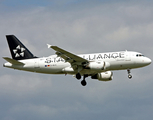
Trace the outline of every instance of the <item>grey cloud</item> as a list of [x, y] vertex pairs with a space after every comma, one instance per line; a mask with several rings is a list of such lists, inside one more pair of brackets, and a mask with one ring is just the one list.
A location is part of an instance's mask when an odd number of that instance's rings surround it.
[[[152, 118], [152, 103], [153, 97], [152, 92], [152, 65], [151, 65], [142, 69], [132, 70], [133, 78], [132, 80], [128, 80], [126, 71], [115, 71], [113, 80], [109, 82], [102, 82], [88, 78], [87, 77], [88, 84], [86, 87], [82, 87], [79, 81], [69, 75], [45, 75], [18, 71], [1, 67], [0, 80], [0, 115], [2, 120], [35, 119], [53, 119], [57, 120], [62, 119], [95, 119], [112, 119], [119, 120], [123, 119], [127, 120], [135, 119], [144, 120], [144, 118], [151, 120]], [[153, 27], [152, 14], [153, 10], [151, 5], [141, 3], [137, 4], [132, 2], [127, 3], [121, 2], [123, 3], [114, 3], [86, 5], [84, 8], [81, 6], [68, 7], [61, 11], [61, 10], [44, 7], [36, 7], [32, 9], [12, 12], [6, 12], [4, 16], [0, 16], [0, 27], [1, 25], [0, 33], [1, 45], [0, 49], [1, 51], [0, 56], [10, 56], [9, 50], [6, 43], [5, 34], [15, 34], [32, 52], [38, 56], [48, 56], [55, 53], [52, 49], [48, 49], [46, 45], [47, 43], [59, 46], [74, 53], [86, 53], [125, 50], [132, 50], [144, 53], [146, 55], [152, 59], [152, 42], [153, 34], [152, 36]], [[1, 60], [1, 66], [5, 61]]]

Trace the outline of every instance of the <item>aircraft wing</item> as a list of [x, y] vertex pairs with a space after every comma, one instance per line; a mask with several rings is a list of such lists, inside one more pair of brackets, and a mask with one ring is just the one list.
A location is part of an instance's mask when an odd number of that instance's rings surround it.
[[81, 63], [85, 63], [89, 62], [89, 61], [81, 57], [67, 51], [56, 46], [52, 46], [48, 44], [47, 43], [49, 49], [50, 48], [51, 48], [55, 50], [57, 55], [60, 57], [61, 57], [67, 62], [71, 63], [76, 62]]

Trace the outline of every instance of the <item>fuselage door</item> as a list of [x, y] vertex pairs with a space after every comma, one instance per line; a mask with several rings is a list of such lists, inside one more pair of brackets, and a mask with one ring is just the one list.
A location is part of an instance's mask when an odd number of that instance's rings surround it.
[[119, 54], [118, 52], [118, 57], [116, 57], [116, 60], [119, 61], [124, 61], [125, 59], [125, 53], [124, 52], [120, 52]]
[[125, 60], [127, 61], [131, 61], [131, 54], [130, 53], [126, 51], [125, 54]]
[[39, 61], [40, 60], [36, 59], [34, 64], [34, 68], [39, 68]]

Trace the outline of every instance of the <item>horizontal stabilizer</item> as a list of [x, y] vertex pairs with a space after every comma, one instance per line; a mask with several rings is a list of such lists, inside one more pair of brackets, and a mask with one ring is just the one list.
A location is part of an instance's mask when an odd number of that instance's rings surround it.
[[18, 61], [7, 57], [3, 57], [3, 59], [4, 59], [10, 63], [16, 65], [24, 65], [24, 63]]

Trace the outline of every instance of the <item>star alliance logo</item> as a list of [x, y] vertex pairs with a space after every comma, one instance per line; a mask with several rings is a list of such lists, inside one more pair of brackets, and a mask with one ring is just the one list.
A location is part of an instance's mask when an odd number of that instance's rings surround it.
[[19, 45], [15, 48], [17, 49], [13, 49], [13, 51], [15, 55], [15, 57], [24, 57], [24, 54], [25, 48], [24, 48]]

